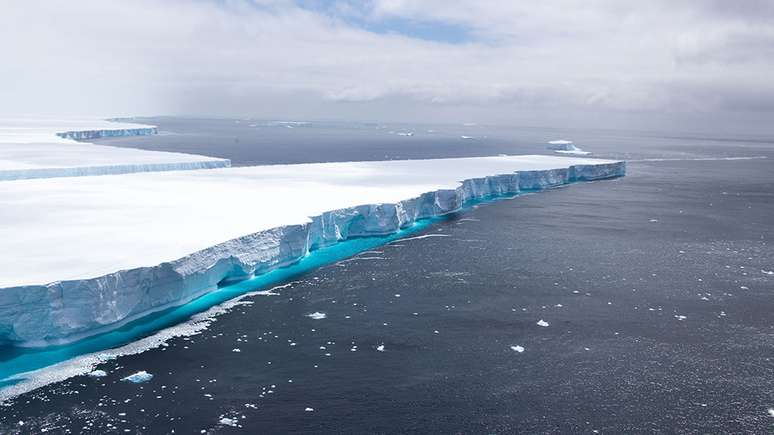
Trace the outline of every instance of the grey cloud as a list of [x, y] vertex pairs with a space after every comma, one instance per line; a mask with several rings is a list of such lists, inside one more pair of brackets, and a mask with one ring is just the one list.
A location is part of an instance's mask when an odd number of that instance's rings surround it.
[[[237, 114], [320, 118], [369, 116], [393, 119], [464, 119], [475, 116], [508, 123], [513, 113], [550, 120], [557, 114], [595, 111], [624, 114], [695, 111], [702, 113], [773, 111], [766, 99], [774, 93], [774, 29], [769, 21], [757, 19], [772, 13], [772, 2], [732, 2], [704, 0], [634, 2], [565, 0], [553, 2], [464, 0], [454, 1], [373, 0], [367, 3], [341, 2], [323, 12], [301, 8], [291, 0], [163, 1], [140, 0], [133, 2], [85, 0], [54, 2], [5, 2], [0, 13], [0, 49], [6, 57], [0, 67], [0, 113], [16, 115], [25, 113], [110, 115], [119, 114]], [[472, 41], [456, 44], [419, 40], [393, 33], [374, 34], [350, 22], [349, 18], [377, 21], [388, 16], [459, 25], [474, 29]]]

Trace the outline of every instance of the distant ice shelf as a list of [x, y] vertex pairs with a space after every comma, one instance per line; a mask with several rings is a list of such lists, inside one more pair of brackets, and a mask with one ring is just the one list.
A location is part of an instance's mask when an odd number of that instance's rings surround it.
[[157, 133], [157, 127], [130, 123], [95, 120], [87, 121], [61, 120], [0, 119], [0, 182], [23, 179], [84, 176], [179, 170], [206, 169], [230, 166], [230, 160], [189, 154], [153, 151], [97, 145], [78, 141], [105, 137], [150, 135]]
[[9, 181], [0, 191], [0, 343], [34, 346], [68, 342], [111, 329], [155, 311], [185, 303], [217, 288], [220, 283], [235, 282], [297, 262], [311, 251], [354, 237], [388, 235], [410, 226], [418, 220], [454, 212], [471, 200], [506, 196], [568, 184], [624, 176], [625, 162], [550, 156], [499, 156], [474, 158], [283, 165], [70, 178]]

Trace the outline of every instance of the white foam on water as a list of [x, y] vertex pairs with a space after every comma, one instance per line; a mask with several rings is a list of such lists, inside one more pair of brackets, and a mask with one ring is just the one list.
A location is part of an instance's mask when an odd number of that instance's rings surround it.
[[395, 243], [414, 240], [419, 240], [434, 237], [450, 237], [450, 235], [444, 234], [425, 234], [427, 235], [423, 235], [412, 237], [399, 239], [392, 242], [389, 244]]

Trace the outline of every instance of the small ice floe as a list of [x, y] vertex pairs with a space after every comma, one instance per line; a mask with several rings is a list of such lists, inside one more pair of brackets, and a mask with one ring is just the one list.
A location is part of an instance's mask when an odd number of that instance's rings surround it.
[[592, 153], [583, 150], [575, 146], [574, 142], [567, 140], [554, 140], [548, 142], [546, 148], [557, 153], [575, 155], [587, 155]]
[[682, 321], [683, 321], [687, 319], [687, 317], [683, 315], [676, 315], [674, 316], [677, 320]]
[[381, 344], [376, 347], [376, 350], [380, 352], [384, 352], [385, 351], [385, 347], [384, 344]]
[[460, 137], [460, 138], [466, 140], [471, 140], [475, 138], [473, 136], [469, 136], [463, 135], [461, 136]]
[[659, 222], [659, 220], [654, 218], [653, 219], [649, 219], [648, 223], [649, 222], [651, 223], [655, 223]]
[[120, 380], [135, 383], [143, 383], [149, 381], [153, 378], [153, 375], [145, 371], [139, 371], [123, 378]]
[[394, 297], [398, 298], [402, 296], [400, 294], [396, 294], [395, 293]]
[[511, 350], [516, 352], [519, 353], [523, 353], [525, 349], [525, 348], [519, 345], [514, 345], [510, 346], [510, 348]]
[[770, 417], [774, 417], [774, 408], [769, 408], [768, 410], [768, 414]]
[[414, 135], [414, 133], [412, 132], [397, 132], [396, 134], [400, 136], [405, 136], [409, 137]]
[[306, 407], [304, 411], [307, 412], [314, 412], [314, 408], [308, 407]]
[[542, 319], [540, 319], [537, 323], [538, 326], [544, 327], [548, 327], [549, 325], [550, 324]]
[[761, 270], [762, 273], [766, 275], [773, 276], [774, 276], [774, 271]]
[[320, 312], [313, 312], [315, 313], [308, 314], [307, 317], [316, 320], [324, 319], [328, 316], [324, 313]]
[[236, 353], [240, 353], [241, 351], [242, 350], [238, 348], [234, 348], [233, 350], [232, 348], [232, 352]]
[[434, 334], [439, 334], [439, 331], [438, 330], [434, 330]]
[[88, 376], [96, 378], [103, 377], [107, 376], [107, 373], [103, 370], [95, 370], [89, 373], [88, 372]]
[[232, 427], [237, 427], [238, 425], [238, 421], [236, 418], [232, 418], [222, 417], [224, 418], [220, 418], [219, 422], [220, 424]]

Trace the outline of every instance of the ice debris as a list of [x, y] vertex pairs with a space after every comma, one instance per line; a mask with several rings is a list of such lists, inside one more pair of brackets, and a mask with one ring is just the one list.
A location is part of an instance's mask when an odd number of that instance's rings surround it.
[[546, 147], [549, 150], [551, 150], [557, 153], [565, 154], [578, 155], [587, 155], [592, 153], [583, 150], [575, 146], [573, 142], [568, 140], [556, 140], [552, 141], [549, 141]]
[[219, 420], [220, 424], [233, 427], [237, 427], [238, 423], [238, 420], [234, 418], [230, 418], [224, 417]]
[[149, 381], [153, 378], [153, 375], [143, 370], [144, 371], [139, 371], [131, 375], [125, 377], [120, 380], [127, 381], [133, 383], [143, 383]]

